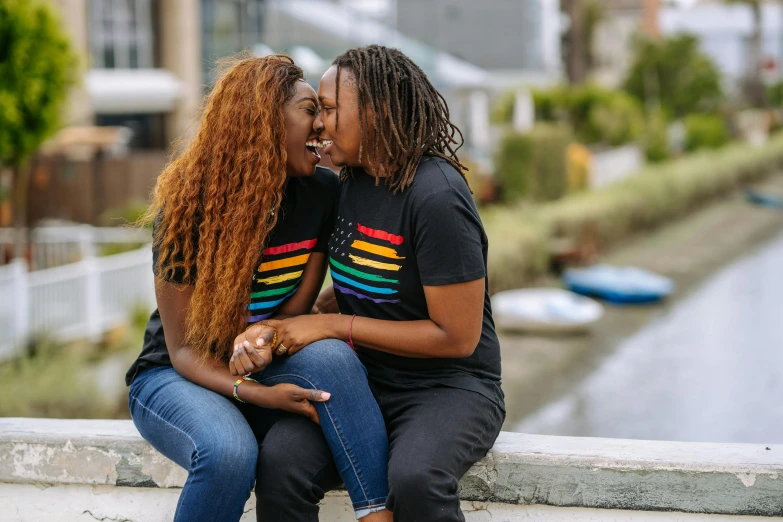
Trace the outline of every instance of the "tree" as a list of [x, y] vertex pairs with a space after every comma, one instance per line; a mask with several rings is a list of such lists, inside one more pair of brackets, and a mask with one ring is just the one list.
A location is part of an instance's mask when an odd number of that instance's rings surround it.
[[762, 19], [761, 6], [762, 0], [723, 0], [728, 4], [743, 4], [747, 6], [751, 9], [753, 21], [753, 25], [749, 40], [748, 51], [748, 63], [749, 67], [748, 74], [744, 81], [744, 91], [748, 101], [755, 107], [762, 107], [766, 106], [766, 94], [764, 85], [761, 77], [762, 71]]
[[713, 62], [698, 49], [698, 41], [693, 35], [681, 34], [667, 39], [639, 38], [635, 43], [635, 55], [624, 83], [624, 89], [642, 102], [650, 109], [662, 108], [671, 117], [681, 117], [694, 112], [710, 112], [716, 109], [722, 95], [719, 71]]
[[[13, 223], [19, 230], [26, 225], [26, 205], [29, 173], [28, 160], [46, 138], [50, 137], [59, 128], [61, 113], [69, 88], [75, 81], [77, 60], [67, 36], [61, 28], [53, 8], [39, 0], [0, 0], [0, 172], [10, 173], [13, 208]], [[17, 256], [22, 254], [22, 244], [17, 243], [15, 250]]]
[[581, 84], [587, 79], [591, 70], [595, 64], [595, 55], [594, 42], [597, 29], [606, 17], [605, 7], [600, 0], [561, 0], [561, 8], [569, 18], [569, 27], [564, 37], [563, 48], [566, 71], [570, 84]]

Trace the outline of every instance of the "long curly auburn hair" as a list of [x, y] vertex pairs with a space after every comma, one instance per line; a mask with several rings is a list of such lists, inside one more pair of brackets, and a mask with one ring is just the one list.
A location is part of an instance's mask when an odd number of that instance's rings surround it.
[[303, 72], [287, 55], [236, 58], [208, 96], [195, 137], [178, 156], [173, 159], [158, 178], [151, 206], [143, 219], [148, 223], [157, 220], [154, 244], [159, 250], [157, 273], [159, 278], [170, 281], [176, 272], [195, 285], [186, 320], [186, 343], [204, 359], [227, 360], [235, 336], [242, 331], [250, 297], [250, 286], [254, 271], [271, 230], [276, 223], [286, 178], [286, 164], [284, 106], [295, 94], [297, 81], [304, 79]]

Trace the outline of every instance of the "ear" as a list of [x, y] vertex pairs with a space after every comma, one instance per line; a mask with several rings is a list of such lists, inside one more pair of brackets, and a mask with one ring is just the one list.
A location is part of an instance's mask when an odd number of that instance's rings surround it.
[[371, 128], [374, 117], [375, 112], [372, 107], [372, 103], [367, 103], [364, 107], [364, 124]]

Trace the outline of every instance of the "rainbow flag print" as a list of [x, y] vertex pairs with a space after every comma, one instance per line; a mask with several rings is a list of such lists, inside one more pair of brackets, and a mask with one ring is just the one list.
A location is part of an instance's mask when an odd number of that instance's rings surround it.
[[342, 217], [333, 234], [329, 255], [330, 269], [335, 289], [343, 294], [371, 301], [377, 304], [401, 302], [397, 297], [399, 282], [397, 275], [403, 266], [401, 262], [406, 258], [399, 255], [394, 247], [403, 244], [403, 237], [350, 222], [346, 224]]
[[270, 317], [287, 298], [294, 294], [301, 280], [305, 265], [309, 259], [311, 251], [317, 243], [317, 238], [267, 248], [263, 252], [262, 262], [255, 273], [251, 294], [251, 302], [248, 307], [249, 315], [246, 321], [250, 323], [257, 322]]

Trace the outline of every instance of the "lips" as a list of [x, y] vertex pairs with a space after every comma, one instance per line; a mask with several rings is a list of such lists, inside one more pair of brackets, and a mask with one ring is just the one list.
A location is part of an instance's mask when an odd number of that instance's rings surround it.
[[305, 145], [306, 149], [316, 158], [320, 161], [321, 157], [318, 151], [319, 145], [319, 144], [318, 140], [309, 140]]
[[331, 140], [308, 140], [305, 145], [308, 151], [314, 156], [320, 160], [321, 156], [317, 149], [323, 149], [323, 151], [328, 153], [327, 148], [331, 146], [332, 142]]
[[331, 150], [333, 142], [332, 140], [319, 140], [319, 147], [322, 148], [324, 153], [329, 154]]

